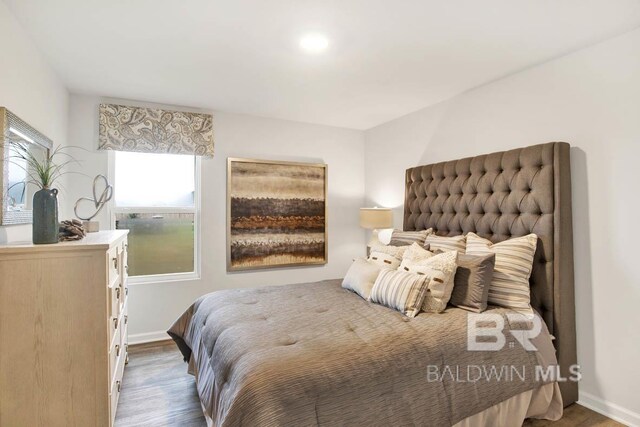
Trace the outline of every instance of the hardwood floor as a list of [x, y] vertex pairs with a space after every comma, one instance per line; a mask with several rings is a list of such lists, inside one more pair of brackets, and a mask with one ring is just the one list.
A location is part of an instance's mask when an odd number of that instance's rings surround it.
[[129, 348], [129, 363], [125, 369], [121, 394], [118, 405], [115, 427], [152, 426], [156, 427], [165, 426], [207, 427], [196, 391], [194, 378], [187, 373], [187, 364], [183, 362], [182, 356], [172, 341], [161, 341], [163, 342], [131, 346]]
[[[116, 417], [116, 427], [151, 426], [157, 427], [164, 426], [207, 427], [197, 395], [193, 377], [186, 372], [187, 366], [182, 360], [181, 355], [171, 340], [129, 347], [130, 360], [125, 370], [122, 389]], [[545, 426], [560, 427], [578, 426], [583, 427], [615, 427], [623, 425], [579, 405], [575, 404], [567, 408], [562, 419], [556, 422], [537, 420], [526, 420], [524, 427], [541, 427]]]
[[541, 427], [545, 426], [560, 427], [572, 427], [576, 426], [583, 427], [624, 427], [624, 425], [608, 418], [596, 412], [577, 404], [574, 404], [564, 409], [563, 417], [561, 420], [554, 422], [543, 420], [526, 420], [522, 427]]

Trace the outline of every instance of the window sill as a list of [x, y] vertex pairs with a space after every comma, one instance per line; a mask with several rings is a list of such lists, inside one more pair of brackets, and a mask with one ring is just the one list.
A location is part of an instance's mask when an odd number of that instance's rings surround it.
[[168, 283], [189, 281], [198, 280], [200, 279], [200, 275], [195, 272], [191, 272], [187, 273], [161, 274], [156, 275], [134, 276], [128, 276], [128, 285], [151, 284]]

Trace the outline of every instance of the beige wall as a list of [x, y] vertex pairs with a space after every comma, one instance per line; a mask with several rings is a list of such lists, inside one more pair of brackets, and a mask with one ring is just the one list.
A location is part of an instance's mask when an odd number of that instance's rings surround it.
[[[364, 202], [364, 138], [362, 132], [337, 128], [224, 113], [214, 113], [215, 158], [202, 160], [202, 251], [202, 275], [200, 280], [166, 283], [138, 284], [130, 286], [130, 335], [132, 341], [167, 336], [163, 333], [181, 313], [199, 296], [219, 289], [291, 283], [342, 277], [355, 256], [365, 255], [365, 233], [358, 225], [358, 210]], [[328, 164], [328, 185], [329, 263], [324, 266], [267, 270], [263, 271], [226, 273], [226, 161], [227, 157], [240, 157], [307, 162], [323, 162]], [[70, 144], [85, 146], [90, 152], [83, 154], [83, 171], [90, 176], [100, 173], [107, 174], [107, 153], [96, 151], [98, 130], [97, 122], [99, 97], [72, 95], [70, 101]], [[91, 177], [77, 177], [70, 191], [79, 196], [88, 192], [91, 187]], [[106, 211], [99, 219], [103, 228], [109, 224]], [[120, 100], [110, 100], [116, 102], [132, 102]]]
[[404, 170], [408, 167], [551, 141], [566, 141], [572, 144], [572, 163], [578, 354], [584, 377], [580, 385], [581, 401], [633, 424], [640, 425], [640, 376], [637, 364], [640, 358], [640, 271], [637, 266], [638, 250], [634, 239], [640, 203], [637, 193], [640, 174], [640, 29], [475, 89], [441, 104], [422, 110], [366, 131], [366, 194], [368, 202], [397, 208], [397, 225], [401, 227]]
[[[64, 85], [3, 2], [0, 0], [0, 50], [2, 57], [2, 64], [0, 68], [0, 106], [4, 106], [53, 140], [55, 144], [66, 143], [68, 94]], [[31, 240], [31, 225], [17, 225], [13, 226], [0, 227], [0, 243], [11, 241]], [[68, 215], [65, 210], [61, 215]], [[61, 199], [66, 198], [63, 192]]]

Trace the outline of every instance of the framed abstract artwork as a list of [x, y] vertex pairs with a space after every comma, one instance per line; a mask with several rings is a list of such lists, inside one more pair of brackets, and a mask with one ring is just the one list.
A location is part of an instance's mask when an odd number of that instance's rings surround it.
[[284, 267], [327, 264], [327, 164], [300, 163], [236, 158], [228, 158], [227, 171], [227, 270], [232, 271]]

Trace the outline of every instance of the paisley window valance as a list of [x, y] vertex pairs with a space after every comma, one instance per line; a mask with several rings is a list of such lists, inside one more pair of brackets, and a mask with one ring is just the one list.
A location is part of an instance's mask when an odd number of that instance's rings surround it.
[[109, 104], [101, 104], [99, 110], [99, 149], [153, 153], [186, 154], [213, 157], [214, 153], [213, 128], [213, 116], [209, 114], [176, 111]]

